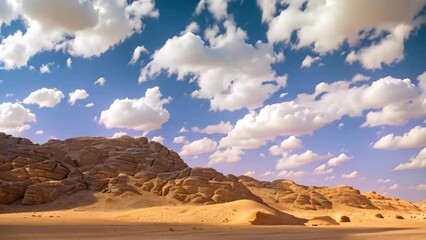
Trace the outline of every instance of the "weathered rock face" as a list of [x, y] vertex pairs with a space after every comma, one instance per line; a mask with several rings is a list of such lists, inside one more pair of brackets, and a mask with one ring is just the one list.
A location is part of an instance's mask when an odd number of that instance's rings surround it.
[[332, 208], [332, 202], [330, 201], [322, 195], [315, 191], [314, 187], [310, 187], [299, 185], [289, 180], [278, 180], [271, 182], [259, 181], [250, 177], [240, 176], [239, 180], [254, 193], [259, 196], [263, 196], [266, 203], [275, 204], [288, 208], [293, 208], [307, 210], [328, 209]]
[[417, 211], [422, 210], [421, 207], [417, 206], [414, 204], [410, 202], [396, 198], [390, 197], [386, 197], [376, 193], [377, 192], [368, 192], [362, 194], [367, 198], [378, 208], [382, 210], [386, 210], [405, 211]]
[[69, 195], [82, 190], [98, 191], [117, 195], [129, 191], [136, 193], [147, 191], [177, 199], [185, 203], [198, 203], [207, 204], [232, 201], [242, 199], [251, 199], [262, 203], [262, 200], [253, 194], [232, 175], [225, 176], [211, 168], [189, 168], [176, 152], [170, 150], [156, 142], [148, 142], [147, 137], [133, 138], [127, 136], [116, 139], [85, 137], [74, 138], [63, 141], [53, 140], [41, 145], [32, 144], [28, 139], [16, 138], [0, 133], [0, 204], [6, 204], [22, 199], [22, 204], [29, 205], [40, 204], [52, 201], [63, 195]]

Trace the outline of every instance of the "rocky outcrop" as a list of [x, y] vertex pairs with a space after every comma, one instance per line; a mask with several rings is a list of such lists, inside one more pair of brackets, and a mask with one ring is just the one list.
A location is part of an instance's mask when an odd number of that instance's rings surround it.
[[408, 201], [403, 200], [396, 198], [390, 197], [386, 197], [376, 193], [377, 192], [368, 192], [362, 194], [372, 202], [374, 206], [382, 210], [406, 211], [419, 211], [419, 207], [412, 203]]
[[226, 202], [243, 199], [249, 199], [261, 202], [263, 201], [252, 193], [232, 175], [226, 176], [210, 168], [189, 168], [176, 152], [170, 150], [157, 142], [149, 142], [146, 137], [134, 138], [126, 136], [116, 139], [93, 137], [81, 137], [64, 140], [52, 140], [42, 145], [34, 144], [27, 139], [14, 137], [4, 134], [0, 134], [0, 204], [7, 204], [21, 199], [22, 204], [29, 205], [40, 204], [55, 200], [60, 196], [69, 195], [82, 190], [90, 190], [119, 195], [129, 191], [139, 194], [148, 191], [158, 195], [171, 197], [185, 203], [208, 204]]
[[255, 194], [262, 197], [265, 202], [269, 204], [278, 206], [285, 209], [294, 209], [292, 208], [306, 210], [330, 209], [335, 205], [342, 205], [356, 208], [371, 209], [375, 209], [377, 208], [366, 196], [362, 195], [359, 191], [348, 186], [328, 187], [303, 186], [289, 180], [276, 180], [271, 182], [261, 181], [245, 176], [239, 176], [240, 182], [250, 189]]
[[322, 195], [317, 192], [315, 187], [310, 187], [297, 184], [289, 180], [278, 180], [270, 182], [263, 181], [259, 181], [250, 177], [244, 176], [240, 176], [239, 181], [247, 187], [254, 193], [259, 196], [262, 196], [265, 202], [272, 205], [277, 205], [286, 208], [293, 208], [306, 210], [329, 209], [332, 207], [332, 202]]

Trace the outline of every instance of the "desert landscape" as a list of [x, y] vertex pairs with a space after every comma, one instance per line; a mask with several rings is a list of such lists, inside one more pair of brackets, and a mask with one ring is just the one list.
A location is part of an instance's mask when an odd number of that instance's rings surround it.
[[283, 239], [306, 240], [328, 239], [371, 240], [426, 240], [426, 0], [55, 0], [0, 0], [0, 240], [137, 240], [141, 239], [154, 240], [268, 240]]
[[339, 239], [421, 239], [426, 233], [426, 203], [415, 203], [381, 195], [374, 192], [361, 193], [349, 186], [329, 187], [301, 186], [290, 180], [283, 179], [267, 182], [244, 176], [225, 175], [210, 168], [189, 168], [178, 154], [157, 142], [151, 141], [144, 137], [136, 138], [125, 136], [115, 139], [96, 137], [81, 137], [62, 140], [52, 140], [44, 144], [33, 144], [30, 140], [0, 133], [0, 231], [2, 239], [178, 239]]

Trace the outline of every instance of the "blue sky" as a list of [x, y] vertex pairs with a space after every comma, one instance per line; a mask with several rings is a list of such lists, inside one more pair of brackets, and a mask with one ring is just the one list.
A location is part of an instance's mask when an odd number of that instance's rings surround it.
[[177, 151], [190, 166], [210, 166], [225, 173], [244, 174], [266, 180], [288, 178], [305, 185], [350, 185], [363, 191], [372, 191], [415, 201], [426, 199], [426, 52], [425, 1], [305, 1], [209, 1], [158, 1], [146, 0], [132, 1], [106, 0], [84, 1], [16, 1], [0, 0], [0, 131], [29, 138], [40, 144], [51, 138], [63, 139], [78, 136], [148, 136]]

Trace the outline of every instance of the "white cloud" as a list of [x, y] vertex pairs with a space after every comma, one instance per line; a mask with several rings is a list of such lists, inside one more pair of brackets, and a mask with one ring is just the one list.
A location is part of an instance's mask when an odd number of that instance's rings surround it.
[[277, 169], [286, 169], [297, 168], [308, 164], [315, 161], [324, 160], [329, 158], [333, 156], [329, 153], [325, 155], [320, 155], [310, 150], [306, 150], [304, 153], [298, 154], [293, 154], [288, 156], [288, 154], [284, 152], [283, 156], [278, 162], [276, 166]]
[[194, 33], [194, 34], [199, 32], [200, 30], [200, 29], [199, 25], [195, 22], [191, 22], [186, 28], [185, 30], [180, 33], [182, 35], [188, 32]]
[[344, 174], [343, 173], [342, 178], [348, 179], [351, 179], [356, 177], [358, 176], [358, 172], [356, 171], [354, 171], [348, 174]]
[[[363, 116], [364, 111], [372, 109], [381, 109], [393, 104], [403, 101], [409, 101], [414, 98], [418, 97], [418, 88], [408, 79], [400, 79], [389, 77], [385, 77], [371, 83], [358, 86], [353, 86], [351, 81], [339, 81], [332, 83], [321, 83], [317, 85], [313, 94], [300, 94], [293, 100], [264, 106], [258, 112], [252, 111], [236, 122], [234, 128], [220, 142], [220, 147], [236, 146], [244, 149], [251, 148], [256, 148], [265, 145], [268, 140], [271, 140], [278, 136], [284, 136], [312, 134], [316, 130], [325, 126], [345, 116], [352, 117], [359, 117]], [[371, 123], [369, 117], [369, 112], [364, 126], [370, 126]], [[426, 110], [426, 100], [424, 104]]]
[[196, 155], [215, 151], [217, 147], [217, 142], [208, 138], [204, 137], [204, 138], [188, 143], [185, 144], [182, 148], [180, 152], [180, 155], [184, 156], [189, 155]]
[[278, 96], [281, 98], [282, 98], [288, 95], [288, 93], [282, 93]]
[[312, 57], [309, 55], [307, 55], [302, 62], [301, 67], [302, 68], [307, 68], [311, 67], [311, 65], [315, 62], [319, 61], [322, 59], [318, 56], [316, 57]]
[[419, 94], [414, 97], [408, 99], [404, 99], [400, 101], [396, 101], [385, 106], [379, 111], [375, 111], [369, 112], [366, 116], [366, 122], [362, 125], [371, 127], [385, 125], [403, 125], [407, 123], [409, 119], [415, 118], [426, 117], [426, 71], [417, 77], [418, 82], [418, 90]]
[[425, 191], [426, 189], [426, 184], [420, 184], [414, 187], [416, 190], [422, 191]]
[[338, 128], [340, 129], [344, 127], [344, 123], [339, 123]]
[[5, 97], [13, 97], [15, 95], [12, 93], [7, 93], [6, 92]]
[[228, 121], [229, 122], [225, 122], [221, 121], [220, 123], [213, 125], [209, 125], [205, 128], [204, 129], [200, 129], [195, 127], [193, 128], [193, 132], [199, 132], [207, 134], [225, 134], [229, 132], [233, 128], [232, 124]]
[[34, 133], [37, 135], [41, 135], [44, 134], [44, 131], [42, 130], [38, 130]]
[[68, 68], [72, 68], [72, 62], [71, 58], [68, 58], [66, 62], [66, 64]]
[[265, 158], [267, 156], [263, 153], [261, 153], [258, 155], [262, 158]]
[[110, 138], [116, 139], [114, 138], [119, 138], [123, 136], [127, 136], [129, 135], [125, 132], [119, 131], [121, 132], [118, 132], [114, 133], [112, 137]]
[[371, 78], [362, 74], [359, 73], [357, 74], [353, 77], [351, 81], [354, 82], [366, 81], [371, 79]]
[[41, 88], [33, 92], [31, 92], [29, 96], [23, 100], [23, 103], [28, 104], [35, 104], [39, 105], [40, 108], [44, 107], [51, 108], [59, 104], [64, 97], [64, 95], [61, 91], [54, 88], [52, 89], [45, 88]]
[[[290, 43], [293, 33], [297, 36], [294, 43], [296, 48], [308, 47], [312, 46], [314, 51], [318, 53], [326, 53], [339, 49], [343, 44], [348, 43], [350, 48], [358, 47], [362, 41], [372, 42], [372, 46], [367, 46], [356, 52], [349, 53], [348, 61], [360, 61], [364, 67], [371, 69], [380, 68], [381, 64], [390, 64], [400, 61], [404, 54], [404, 41], [412, 30], [420, 25], [422, 21], [412, 20], [424, 8], [424, 1], [413, 1], [407, 2], [395, 0], [385, 1], [351, 0], [341, 1], [282, 1], [272, 0], [268, 3], [259, 0], [258, 4], [262, 10], [262, 20], [268, 23], [267, 39], [272, 43], [283, 42]], [[276, 15], [276, 5], [281, 8]]]
[[94, 85], [104, 86], [104, 85], [106, 81], [104, 77], [101, 77], [97, 79], [94, 83]]
[[51, 73], [50, 71], [49, 64], [42, 64], [42, 66], [40, 68], [40, 73], [43, 74], [47, 73]]
[[[30, 1], [16, 1], [13, 8], [7, 7], [9, 12], [7, 19], [0, 19], [0, 26], [3, 22], [8, 23], [12, 20], [23, 20], [25, 31], [18, 30], [2, 39], [0, 46], [0, 67], [8, 69], [19, 68], [26, 65], [29, 59], [41, 51], [62, 50], [74, 56], [81, 56], [87, 58], [100, 55], [132, 35], [136, 32], [141, 32], [143, 27], [142, 18], [147, 17], [158, 17], [159, 13], [155, 8], [153, 0], [141, 0], [133, 1], [130, 5], [125, 1], [111, 1], [107, 0], [87, 1], [47, 0], [34, 0]], [[46, 9], [54, 9], [54, 11], [46, 11]]]
[[150, 140], [161, 143], [162, 144], [163, 144], [164, 138], [165, 137], [159, 136], [155, 136]]
[[187, 142], [186, 141], [186, 140], [185, 136], [178, 136], [173, 139], [173, 143], [179, 144]]
[[200, 0], [200, 1], [197, 6], [196, 9], [195, 13], [198, 15], [207, 7], [208, 10], [214, 17], [218, 21], [227, 17], [227, 8], [228, 0]]
[[409, 162], [399, 164], [394, 170], [398, 170], [415, 169], [426, 168], [426, 148], [423, 148], [418, 154], [417, 156], [413, 157], [409, 160]]
[[276, 145], [272, 146], [269, 148], [269, 152], [274, 156], [283, 154], [284, 152], [294, 150], [299, 149], [304, 147], [302, 141], [298, 138], [294, 136], [290, 136], [289, 138], [283, 140], [280, 145]]
[[327, 163], [329, 166], [338, 166], [347, 161], [353, 158], [351, 157], [350, 157], [343, 153], [342, 152], [339, 156], [331, 158]]
[[393, 149], [414, 148], [419, 147], [426, 146], [426, 127], [416, 126], [408, 132], [401, 136], [396, 136], [392, 134], [387, 135], [378, 140], [373, 146], [373, 148], [380, 149]]
[[20, 104], [16, 103], [4, 102], [6, 103], [0, 103], [0, 132], [4, 132], [12, 134], [15, 133], [19, 133], [26, 130], [30, 129], [31, 126], [27, 123], [33, 122], [36, 120], [36, 116], [31, 111]]
[[248, 171], [246, 172], [242, 175], [252, 177], [257, 173], [254, 171]]
[[69, 98], [68, 102], [72, 105], [74, 105], [77, 100], [81, 100], [85, 99], [90, 96], [89, 95], [84, 89], [77, 89], [73, 92], [69, 93]]
[[241, 149], [233, 147], [234, 148], [227, 148], [223, 150], [217, 150], [209, 157], [209, 161], [208, 165], [210, 166], [219, 163], [223, 162], [226, 163], [232, 163], [237, 162], [241, 160], [241, 155], [245, 154], [244, 153]]
[[336, 176], [334, 175], [330, 176], [328, 176], [324, 178], [325, 181], [332, 180], [336, 178]]
[[395, 183], [395, 184], [389, 187], [389, 190], [395, 190], [399, 189], [399, 185]]
[[292, 171], [282, 170], [281, 172], [277, 174], [278, 177], [282, 177], [288, 179], [292, 179], [299, 178], [303, 177], [306, 173], [303, 171]]
[[270, 176], [276, 173], [273, 171], [267, 171], [263, 173], [262, 176], [266, 176], [264, 177], [269, 176]]
[[86, 108], [90, 108], [94, 106], [94, 103], [91, 102], [85, 105]]
[[245, 42], [247, 35], [242, 29], [236, 27], [232, 21], [227, 20], [224, 24], [226, 32], [210, 39], [210, 45], [208, 45], [198, 36], [188, 32], [181, 36], [176, 36], [170, 39], [158, 50], [152, 55], [152, 61], [142, 69], [139, 82], [142, 82], [159, 75], [163, 70], [171, 74], [177, 74], [177, 80], [181, 80], [190, 75], [193, 81], [197, 81], [199, 89], [192, 92], [191, 96], [195, 98], [208, 99], [212, 110], [227, 110], [232, 111], [243, 108], [254, 109], [262, 106], [263, 102], [282, 87], [286, 85], [287, 76], [278, 76], [271, 66], [278, 61], [274, 53], [272, 44], [257, 42], [254, 46]]
[[171, 101], [171, 98], [163, 98], [161, 93], [159, 87], [154, 87], [146, 89], [145, 96], [138, 99], [131, 99], [127, 98], [123, 99], [117, 99], [110, 105], [109, 109], [102, 111], [99, 119], [99, 123], [104, 125], [107, 129], [116, 128], [124, 128], [148, 132], [155, 130], [160, 129], [163, 123], [167, 122], [169, 118], [169, 112], [162, 107]]
[[378, 182], [381, 183], [387, 183], [391, 181], [390, 179], [379, 179]]
[[184, 127], [182, 127], [179, 131], [179, 133], [186, 133], [189, 131]]
[[369, 69], [381, 69], [383, 64], [388, 65], [402, 61], [404, 58], [404, 41], [408, 38], [411, 31], [413, 30], [414, 26], [405, 24], [401, 24], [396, 26], [389, 35], [378, 43], [364, 48], [357, 52], [353, 51], [346, 57], [346, 62], [351, 64], [357, 61], [361, 63], [364, 68]]
[[132, 58], [129, 63], [130, 64], [134, 64], [139, 60], [141, 53], [149, 53], [149, 52], [145, 47], [141, 45], [142, 46], [137, 46], [134, 50], [132, 57]]
[[332, 172], [333, 172], [333, 168], [327, 168], [327, 164], [323, 164], [314, 169], [314, 174], [328, 174]]

